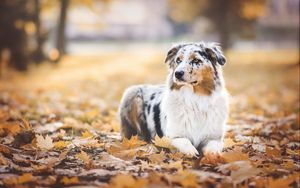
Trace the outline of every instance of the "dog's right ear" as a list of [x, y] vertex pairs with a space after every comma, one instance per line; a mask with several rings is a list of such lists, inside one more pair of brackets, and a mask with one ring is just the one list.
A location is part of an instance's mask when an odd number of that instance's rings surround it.
[[184, 46], [183, 44], [176, 44], [178, 45], [173, 45], [171, 49], [168, 51], [167, 56], [165, 60], [165, 63], [167, 63], [171, 69], [172, 68], [174, 67], [174, 59], [176, 55], [180, 48]]

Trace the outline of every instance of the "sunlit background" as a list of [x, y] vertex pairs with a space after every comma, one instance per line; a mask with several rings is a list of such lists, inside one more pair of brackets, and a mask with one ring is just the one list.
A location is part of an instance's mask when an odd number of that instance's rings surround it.
[[94, 97], [103, 100], [107, 107], [116, 109], [123, 90], [130, 85], [141, 83], [164, 83], [167, 71], [164, 62], [165, 55], [172, 44], [184, 41], [215, 41], [220, 43], [228, 60], [225, 70], [225, 79], [229, 90], [233, 97], [233, 104], [238, 103], [237, 112], [240, 108], [250, 110], [249, 105], [254, 104], [261, 100], [261, 96], [266, 96], [265, 102], [258, 102], [265, 108], [261, 113], [258, 109], [252, 110], [259, 114], [264, 113], [271, 114], [278, 113], [283, 108], [289, 111], [299, 110], [298, 98], [299, 80], [299, 0], [143, 0], [1, 0], [0, 5], [0, 40], [1, 68], [0, 87], [3, 92], [12, 92], [20, 94], [23, 90], [32, 92], [47, 91], [52, 91], [60, 96], [64, 94], [77, 96], [81, 100], [89, 100]]

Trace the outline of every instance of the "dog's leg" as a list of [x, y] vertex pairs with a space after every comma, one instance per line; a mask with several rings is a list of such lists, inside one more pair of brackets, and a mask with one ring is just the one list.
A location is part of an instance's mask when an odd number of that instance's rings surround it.
[[211, 153], [216, 154], [220, 154], [218, 153], [222, 152], [223, 147], [223, 143], [222, 139], [217, 139], [219, 140], [212, 140], [208, 141], [206, 145], [204, 146], [202, 151], [203, 151], [204, 154]]
[[194, 156], [199, 155], [199, 154], [197, 150], [193, 145], [189, 139], [185, 138], [174, 138], [171, 140], [171, 144], [175, 147], [181, 152], [185, 154], [191, 155]]

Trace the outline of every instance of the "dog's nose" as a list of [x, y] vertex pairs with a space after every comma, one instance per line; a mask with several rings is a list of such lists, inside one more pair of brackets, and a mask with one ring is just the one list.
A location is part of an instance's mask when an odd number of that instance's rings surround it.
[[177, 71], [175, 72], [175, 76], [177, 79], [181, 79], [184, 74], [184, 71]]

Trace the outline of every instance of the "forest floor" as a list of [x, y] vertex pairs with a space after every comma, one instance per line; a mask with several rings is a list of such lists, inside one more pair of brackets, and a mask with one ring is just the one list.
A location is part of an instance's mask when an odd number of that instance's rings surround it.
[[164, 54], [153, 51], [134, 53], [110, 53], [94, 56], [66, 56], [59, 65], [44, 64], [30, 68], [27, 73], [18, 73], [10, 70], [4, 71], [0, 80], [0, 187], [58, 187], [62, 186], [119, 187], [233, 187], [299, 187], [300, 164], [299, 97], [299, 53], [281, 52], [257, 53], [228, 52], [228, 63], [225, 67], [224, 74], [227, 87], [231, 95], [230, 104], [231, 110], [225, 142], [225, 149], [220, 157], [206, 156], [202, 158], [194, 158], [177, 153], [169, 143], [167, 138], [155, 138], [152, 144], [148, 144], [134, 137], [129, 140], [121, 140], [119, 133], [120, 128], [116, 113], [123, 90], [130, 85], [142, 83], [163, 83], [167, 72], [164, 63]]

